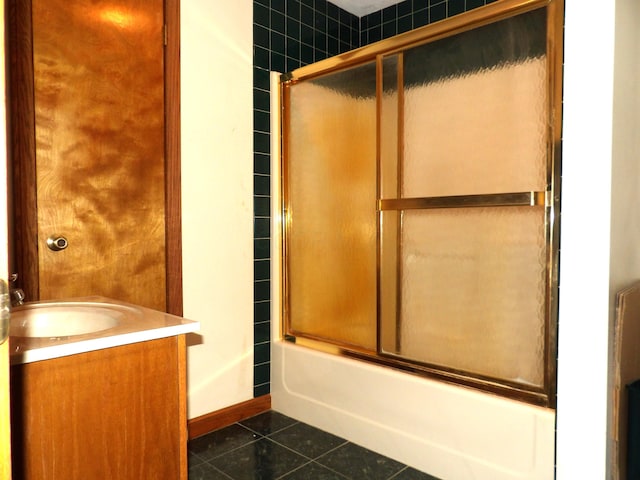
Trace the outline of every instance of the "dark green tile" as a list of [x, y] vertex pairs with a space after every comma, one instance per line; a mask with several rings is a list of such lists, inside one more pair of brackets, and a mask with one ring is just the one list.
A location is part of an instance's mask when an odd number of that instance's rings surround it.
[[258, 217], [266, 217], [270, 216], [270, 197], [254, 197], [254, 215]]
[[322, 13], [326, 15], [328, 7], [328, 4], [327, 0], [314, 0], [313, 4], [314, 6], [314, 10], [315, 10]]
[[425, 8], [425, 9], [414, 11], [412, 15], [413, 24], [413, 28], [417, 28], [429, 24], [429, 10]]
[[254, 175], [254, 195], [270, 195], [270, 177], [262, 175]]
[[326, 15], [315, 11], [314, 14], [314, 21], [313, 26], [317, 33], [326, 34], [327, 32], [327, 21], [328, 19]]
[[409, 16], [404, 16], [399, 18], [397, 24], [398, 33], [403, 33], [412, 30], [413, 26], [412, 18], [411, 15], [407, 15]]
[[190, 451], [188, 451], [188, 465], [190, 469], [193, 466], [199, 465], [205, 462], [205, 461], [194, 453]]
[[281, 73], [285, 73], [286, 69], [286, 57], [284, 53], [276, 52], [272, 51], [271, 56], [271, 70], [277, 72]]
[[254, 281], [254, 302], [269, 301], [270, 299], [270, 281], [266, 280], [259, 281]]
[[243, 446], [255, 441], [259, 437], [255, 432], [236, 424], [207, 434], [190, 441], [188, 448], [189, 452], [196, 455], [203, 460], [207, 461], [224, 454], [239, 447]]
[[410, 467], [407, 467], [398, 474], [399, 475], [394, 476], [392, 480], [440, 480], [438, 478], [428, 474], [421, 472]]
[[292, 57], [290, 58], [300, 59], [300, 46], [301, 48], [300, 42], [289, 39], [287, 42], [287, 56]]
[[267, 321], [263, 322], [258, 322], [254, 323], [254, 343], [259, 343], [268, 342], [270, 339], [270, 329], [271, 327], [270, 322]]
[[267, 175], [270, 174], [270, 156], [267, 154], [254, 153], [254, 173]]
[[257, 4], [259, 3], [254, 3], [253, 12], [253, 18], [254, 22], [267, 28], [271, 27], [270, 26], [270, 16], [269, 9], [263, 5]]
[[346, 440], [304, 423], [297, 423], [268, 437], [273, 440], [309, 458], [314, 459], [347, 442]]
[[300, 57], [302, 65], [307, 65], [313, 63], [314, 57], [313, 47], [309, 45], [303, 43], [301, 47], [301, 57]]
[[386, 480], [404, 468], [402, 464], [389, 458], [351, 443], [348, 443], [320, 457], [316, 461], [321, 464], [354, 480]]
[[191, 464], [188, 469], [188, 480], [230, 480], [230, 477], [229, 477], [218, 470], [214, 467], [206, 463], [198, 465], [192, 467]]
[[286, 5], [285, 0], [271, 0], [271, 5], [270, 5], [272, 9], [284, 14], [285, 12]]
[[260, 153], [270, 153], [270, 134], [261, 132], [254, 132], [253, 136], [254, 138], [254, 151]]
[[299, 19], [300, 15], [300, 4], [299, 0], [287, 0], [287, 6], [286, 15], [294, 19]]
[[465, 0], [449, 0], [448, 7], [448, 16], [453, 16], [464, 12], [465, 10]]
[[446, 3], [441, 3], [433, 6], [429, 8], [429, 14], [430, 18], [429, 19], [430, 23], [434, 23], [434, 22], [442, 20], [446, 18], [447, 9], [446, 7]]
[[[292, 17], [287, 17], [286, 24], [286, 34], [289, 40], [296, 40], [293, 43], [300, 41], [300, 34], [301, 28], [299, 20], [291, 18]], [[289, 42], [287, 45], [287, 51], [289, 46]]]
[[254, 130], [263, 132], [268, 133], [270, 132], [270, 114], [268, 111], [258, 110], [254, 109]]
[[237, 449], [228, 454], [210, 461], [214, 466], [226, 474], [235, 479], [271, 480], [283, 475], [307, 462], [306, 458], [267, 439], [265, 438], [253, 443]]
[[397, 18], [397, 7], [395, 4], [387, 7], [382, 10], [382, 23], [386, 22], [395, 21]]
[[[270, 318], [270, 302], [262, 302], [258, 303], [254, 303], [254, 322], [257, 323], [264, 322], [268, 322]], [[266, 339], [261, 341], [269, 341], [268, 333]], [[256, 344], [260, 342], [256, 340]]]
[[263, 363], [265, 364], [255, 365], [254, 368], [254, 385], [265, 384], [270, 382], [270, 363]]
[[468, 11], [485, 5], [485, 4], [484, 0], [466, 0], [466, 10]]
[[286, 72], [290, 72], [300, 67], [302, 63], [298, 60], [291, 57], [287, 57], [286, 60]]
[[258, 68], [254, 65], [253, 74], [253, 86], [266, 91], [270, 91], [270, 72], [266, 69]]
[[349, 43], [351, 42], [351, 30], [349, 26], [344, 24], [340, 24], [339, 27], [339, 37], [340, 41], [343, 41]]
[[285, 29], [286, 23], [284, 14], [271, 9], [270, 23], [270, 27], [271, 31], [274, 31], [283, 34], [285, 33]]
[[270, 70], [270, 57], [269, 50], [267, 49], [256, 46], [254, 46], [254, 66], [259, 67], [263, 69]]
[[314, 13], [312, 9], [307, 7], [307, 6], [302, 5], [301, 8], [300, 13], [300, 17], [301, 23], [310, 27], [314, 26]]
[[277, 52], [283, 54], [286, 52], [286, 48], [285, 37], [284, 33], [271, 32], [271, 48], [270, 46], [272, 52]]
[[270, 239], [254, 239], [254, 259], [258, 260], [259, 259], [270, 259]]
[[254, 346], [254, 362], [257, 364], [270, 362], [270, 342], [259, 344]]
[[327, 34], [335, 38], [339, 38], [340, 32], [340, 25], [338, 21], [334, 19], [329, 19], [327, 25]]
[[261, 301], [265, 301], [270, 300], [270, 280], [263, 280], [259, 281], [254, 281], [254, 301], [256, 302]]
[[268, 384], [258, 385], [254, 386], [254, 391], [253, 389], [254, 394], [254, 398], [256, 398], [260, 397], [264, 395], [268, 395], [270, 392], [270, 384], [266, 383]]
[[254, 262], [254, 281], [269, 280], [270, 278], [270, 260], [259, 260]]
[[327, 16], [331, 19], [339, 20], [340, 14], [340, 8], [334, 4], [330, 2], [329, 2], [327, 6]]
[[344, 480], [347, 478], [320, 465], [314, 462], [311, 462], [307, 464], [283, 477], [282, 480]]
[[254, 238], [270, 238], [270, 218], [254, 218]]
[[[265, 90], [257, 88], [253, 88], [253, 93], [254, 109], [256, 109], [265, 112], [270, 112], [270, 94], [269, 90]], [[255, 129], [268, 133], [270, 130]]]
[[381, 25], [377, 25], [369, 30], [368, 35], [368, 42], [371, 43], [378, 42], [376, 41], [382, 40], [382, 27]]
[[334, 56], [340, 53], [339, 48], [339, 42], [337, 38], [332, 37], [328, 37], [327, 42], [327, 49], [328, 53], [330, 56]]
[[370, 28], [376, 26], [380, 26], [382, 23], [382, 13], [381, 11], [377, 11], [372, 13], [367, 16], [367, 28]]
[[389, 38], [396, 35], [397, 33], [397, 22], [395, 21], [391, 21], [393, 22], [388, 22], [383, 24], [382, 29], [382, 33], [384, 39]]
[[289, 417], [271, 410], [240, 422], [242, 425], [260, 434], [265, 435], [271, 434], [297, 423], [297, 421]]
[[253, 44], [263, 48], [268, 49], [270, 46], [269, 41], [270, 43], [269, 31], [268, 29], [258, 24], [253, 24]]
[[398, 17], [399, 17], [412, 14], [413, 7], [412, 0], [406, 0], [397, 4], [397, 13]]

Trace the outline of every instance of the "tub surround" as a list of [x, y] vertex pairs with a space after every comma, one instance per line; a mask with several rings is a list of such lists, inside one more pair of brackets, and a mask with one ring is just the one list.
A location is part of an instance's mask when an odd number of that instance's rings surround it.
[[[199, 322], [143, 307], [98, 296], [67, 299], [56, 303], [76, 304], [86, 302], [112, 305], [122, 312], [127, 312], [131, 314], [119, 315], [118, 324], [112, 328], [87, 334], [62, 337], [43, 338], [39, 337], [23, 337], [11, 336], [10, 341], [10, 360], [12, 365], [52, 359], [81, 353], [184, 334], [198, 331], [200, 326]], [[51, 303], [46, 301], [29, 303], [22, 307], [17, 307], [16, 311], [23, 309]]]
[[537, 407], [490, 394], [408, 374], [391, 369], [313, 350], [287, 342], [274, 342], [272, 347], [272, 409], [284, 414], [440, 478], [484, 480], [548, 480], [554, 477], [554, 437], [555, 413], [552, 409]]

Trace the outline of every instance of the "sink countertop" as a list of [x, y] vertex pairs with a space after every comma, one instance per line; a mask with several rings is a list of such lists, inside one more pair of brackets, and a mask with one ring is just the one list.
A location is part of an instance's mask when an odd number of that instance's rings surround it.
[[199, 322], [194, 321], [137, 305], [97, 296], [90, 297], [72, 298], [52, 301], [30, 302], [24, 306], [56, 303], [61, 304], [68, 302], [92, 302], [105, 303], [128, 307], [134, 310], [133, 314], [124, 316], [117, 326], [109, 329], [86, 334], [63, 337], [42, 338], [38, 337], [9, 337], [10, 364], [21, 364], [50, 359], [107, 348], [199, 331], [200, 326]]

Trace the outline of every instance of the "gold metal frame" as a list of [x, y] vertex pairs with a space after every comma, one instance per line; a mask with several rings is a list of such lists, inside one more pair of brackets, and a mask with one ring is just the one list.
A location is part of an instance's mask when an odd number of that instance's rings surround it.
[[[283, 269], [282, 282], [283, 338], [309, 347], [356, 358], [499, 394], [511, 398], [542, 406], [555, 407], [558, 309], [558, 269], [560, 202], [560, 161], [561, 143], [564, 0], [502, 0], [460, 15], [300, 68], [281, 76], [281, 100], [284, 113], [290, 108], [290, 95], [287, 87], [300, 81], [376, 60], [378, 64], [377, 73], [378, 97], [381, 92], [381, 64], [383, 56], [444, 38], [539, 8], [547, 8], [547, 45], [549, 108], [549, 119], [547, 151], [548, 167], [547, 190], [540, 192], [520, 192], [499, 194], [417, 198], [382, 199], [378, 201], [378, 210], [392, 210], [496, 206], [546, 206], [546, 230], [548, 250], [547, 269], [545, 368], [543, 388], [527, 388], [520, 384], [474, 375], [464, 372], [412, 362], [378, 352], [367, 351], [347, 345], [340, 345], [290, 330], [288, 309], [287, 279], [288, 275], [287, 232], [291, 220], [288, 215], [287, 149], [285, 144], [290, 126], [287, 116], [283, 114], [281, 123], [282, 135], [282, 239]], [[380, 156], [380, 136], [378, 131], [376, 150]], [[402, 158], [402, 146], [398, 145], [398, 156]], [[403, 99], [399, 93], [399, 109]], [[378, 105], [378, 126], [381, 113]]]

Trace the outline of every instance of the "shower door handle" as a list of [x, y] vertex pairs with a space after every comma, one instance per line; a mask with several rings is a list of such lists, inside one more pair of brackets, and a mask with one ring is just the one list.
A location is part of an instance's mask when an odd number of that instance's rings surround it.
[[63, 236], [53, 235], [48, 238], [46, 242], [49, 249], [53, 251], [60, 251], [66, 249], [68, 245], [68, 240]]

